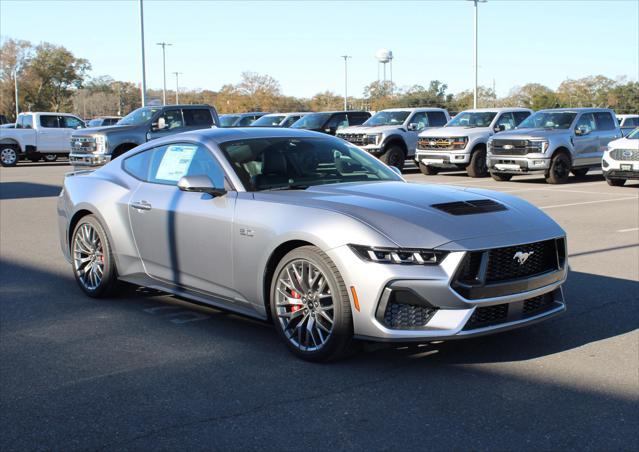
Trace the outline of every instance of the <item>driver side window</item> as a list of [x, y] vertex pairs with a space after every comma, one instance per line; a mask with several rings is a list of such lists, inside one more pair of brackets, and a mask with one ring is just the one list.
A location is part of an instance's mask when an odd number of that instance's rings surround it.
[[172, 130], [184, 127], [184, 124], [181, 110], [177, 109], [170, 109], [172, 110], [167, 110], [162, 114], [161, 118], [164, 118], [165, 126], [162, 130]]
[[503, 113], [498, 119], [496, 126], [503, 126], [505, 131], [511, 130], [515, 128], [515, 121], [513, 116], [512, 113]]
[[428, 117], [427, 113], [425, 112], [419, 112], [414, 114], [412, 118], [410, 119], [409, 124], [415, 124], [417, 128], [413, 130], [417, 131], [420, 131], [424, 129], [429, 126]]
[[349, 125], [347, 116], [344, 114], [337, 114], [332, 117], [327, 125], [327, 128], [335, 129], [339, 129], [344, 127], [348, 127], [348, 125]]
[[583, 114], [579, 119], [575, 127], [575, 129], [584, 128], [589, 132], [596, 130], [596, 127], [594, 117], [591, 113], [586, 113], [588, 114]]

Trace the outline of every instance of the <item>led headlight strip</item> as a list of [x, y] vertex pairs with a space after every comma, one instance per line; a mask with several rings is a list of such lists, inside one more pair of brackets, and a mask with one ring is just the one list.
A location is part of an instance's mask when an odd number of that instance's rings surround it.
[[381, 263], [398, 264], [427, 265], [436, 265], [440, 264], [448, 253], [443, 251], [439, 251], [423, 249], [388, 248], [382, 247], [373, 247], [361, 245], [357, 245], [349, 244], [350, 249], [362, 259], [366, 261]]

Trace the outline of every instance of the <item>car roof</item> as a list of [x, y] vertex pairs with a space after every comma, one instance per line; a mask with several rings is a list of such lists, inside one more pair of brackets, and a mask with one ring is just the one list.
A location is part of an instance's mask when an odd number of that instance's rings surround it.
[[493, 108], [487, 108], [467, 109], [459, 112], [458, 115], [459, 113], [468, 112], [496, 112], [498, 113], [506, 111], [524, 111], [528, 112], [533, 110], [523, 107], [497, 107]]
[[616, 116], [619, 118], [634, 118], [639, 117], [639, 114], [617, 114]]
[[419, 111], [445, 111], [447, 110], [443, 108], [433, 107], [407, 107], [405, 108], [397, 107], [395, 108], [390, 108], [377, 111], [377, 113], [381, 112], [382, 111], [408, 111], [412, 112]]
[[76, 117], [78, 116], [72, 113], [54, 112], [47, 112], [37, 111], [35, 112], [22, 112], [19, 114], [33, 114], [52, 115], [69, 116], [73, 116]]
[[576, 108], [564, 108], [544, 109], [538, 111], [549, 112], [571, 112], [575, 113], [594, 112], [602, 112], [602, 111], [614, 113], [611, 109], [606, 108], [588, 107], [580, 107]]

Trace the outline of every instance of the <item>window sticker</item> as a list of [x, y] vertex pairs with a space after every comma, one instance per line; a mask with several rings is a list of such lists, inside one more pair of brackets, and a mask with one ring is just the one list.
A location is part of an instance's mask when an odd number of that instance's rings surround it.
[[178, 182], [181, 177], [187, 174], [198, 146], [180, 145], [171, 145], [166, 150], [163, 157], [156, 174], [156, 179]]

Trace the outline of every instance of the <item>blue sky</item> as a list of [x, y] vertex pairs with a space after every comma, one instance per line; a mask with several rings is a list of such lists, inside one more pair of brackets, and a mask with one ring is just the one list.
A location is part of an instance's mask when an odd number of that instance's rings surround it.
[[[349, 94], [361, 95], [364, 86], [377, 78], [376, 50], [385, 46], [394, 52], [394, 80], [399, 86], [424, 85], [435, 78], [447, 83], [451, 93], [472, 88], [472, 2], [460, 0], [424, 1], [359, 1], [341, 2], [319, 1], [206, 1], [144, 0], [145, 14], [147, 85], [151, 88], [162, 88], [161, 48], [154, 43], [164, 41], [174, 44], [167, 51], [167, 72], [180, 71], [180, 87], [218, 89], [224, 84], [237, 82], [242, 71], [248, 70], [269, 74], [279, 81], [285, 94], [308, 97], [324, 89], [343, 94], [343, 54], [353, 55], [349, 65]], [[636, 81], [639, 76], [639, 0], [490, 0], [480, 5], [479, 76], [480, 84], [491, 86], [494, 78], [498, 94], [505, 95], [512, 86], [535, 82], [555, 88], [565, 79], [600, 74], [613, 78], [624, 76]], [[93, 66], [92, 75], [110, 75], [116, 79], [140, 82], [140, 72], [138, 0], [87, 1], [58, 1], [0, 0], [0, 34], [4, 37], [20, 38], [35, 42], [46, 41], [65, 46], [79, 56], [89, 59]], [[174, 79], [168, 75], [169, 88], [174, 86]]]

